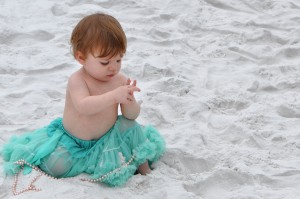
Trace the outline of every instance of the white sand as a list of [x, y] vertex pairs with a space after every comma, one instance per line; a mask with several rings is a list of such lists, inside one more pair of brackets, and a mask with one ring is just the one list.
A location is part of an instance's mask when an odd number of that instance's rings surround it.
[[[136, 97], [143, 102], [143, 109], [138, 121], [144, 124], [151, 123], [159, 129], [167, 141], [167, 152], [155, 165], [155, 170], [148, 176], [137, 175], [132, 177], [124, 187], [110, 188], [104, 185], [82, 182], [77, 178], [58, 180], [49, 180], [44, 176], [34, 184], [43, 190], [39, 192], [30, 192], [14, 197], [11, 191], [13, 177], [5, 177], [1, 171], [0, 178], [0, 198], [64, 198], [68, 199], [91, 198], [144, 198], [162, 198], [249, 199], [281, 199], [286, 198], [295, 199], [300, 197], [300, 92], [300, 0], [191, 0], [187, 1], [167, 0], [131, 0], [127, 1], [91, 0], [55, 0], [0, 0], [0, 123], [1, 127], [0, 140], [1, 145], [7, 141], [10, 136], [20, 134], [46, 125], [55, 118], [62, 116], [66, 83], [69, 75], [80, 67], [70, 55], [69, 37], [74, 26], [83, 16], [96, 12], [106, 12], [116, 17], [124, 28], [128, 38], [128, 51], [123, 64], [123, 70], [129, 77], [137, 79], [143, 92]], [[34, 177], [36, 173], [21, 178], [23, 183]]]

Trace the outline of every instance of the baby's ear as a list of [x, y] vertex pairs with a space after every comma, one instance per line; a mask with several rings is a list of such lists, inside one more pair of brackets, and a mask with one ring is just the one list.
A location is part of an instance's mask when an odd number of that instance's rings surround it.
[[85, 61], [85, 57], [84, 54], [79, 51], [77, 51], [75, 55], [76, 60], [81, 64], [84, 65]]

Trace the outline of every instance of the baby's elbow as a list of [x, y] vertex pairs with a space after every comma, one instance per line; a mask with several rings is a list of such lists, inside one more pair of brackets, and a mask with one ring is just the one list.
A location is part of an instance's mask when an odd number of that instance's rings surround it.
[[129, 120], [133, 120], [137, 119], [138, 115], [129, 115], [123, 114], [123, 116]]
[[127, 111], [123, 112], [123, 116], [128, 119], [130, 120], [134, 120], [137, 119], [140, 113], [140, 110], [136, 110], [135, 112], [125, 112]]
[[76, 107], [75, 107], [77, 111], [80, 115], [92, 115], [93, 113], [92, 109], [91, 111], [88, 107], [86, 107], [84, 103], [78, 103]]
[[76, 108], [77, 112], [81, 115], [88, 115], [88, 113], [86, 109], [82, 106], [78, 105]]

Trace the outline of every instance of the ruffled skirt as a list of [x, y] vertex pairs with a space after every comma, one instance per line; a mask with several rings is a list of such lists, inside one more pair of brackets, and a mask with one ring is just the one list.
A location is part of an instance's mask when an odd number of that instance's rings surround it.
[[[61, 118], [52, 121], [50, 125], [25, 134], [19, 137], [15, 136], [3, 147], [2, 154], [4, 161], [4, 170], [6, 174], [17, 174], [22, 167], [14, 162], [22, 159], [28, 163], [36, 166], [46, 173], [54, 177], [60, 178], [71, 177], [84, 173], [89, 174], [91, 179], [102, 179], [101, 181], [111, 186], [118, 186], [124, 184], [135, 172], [139, 166], [147, 160], [150, 164], [158, 160], [165, 150], [165, 144], [164, 140], [157, 130], [151, 126], [143, 127], [133, 120], [129, 120], [122, 116], [118, 116], [116, 123], [101, 139], [88, 141], [79, 139], [73, 136], [64, 129]], [[32, 168], [26, 165], [24, 169], [24, 174], [30, 173]]]

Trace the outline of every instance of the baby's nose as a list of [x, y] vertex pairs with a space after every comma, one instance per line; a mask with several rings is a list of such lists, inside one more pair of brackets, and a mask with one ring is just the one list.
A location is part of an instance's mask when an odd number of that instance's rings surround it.
[[109, 67], [110, 70], [116, 70], [118, 66], [118, 63], [111, 63], [111, 65]]

